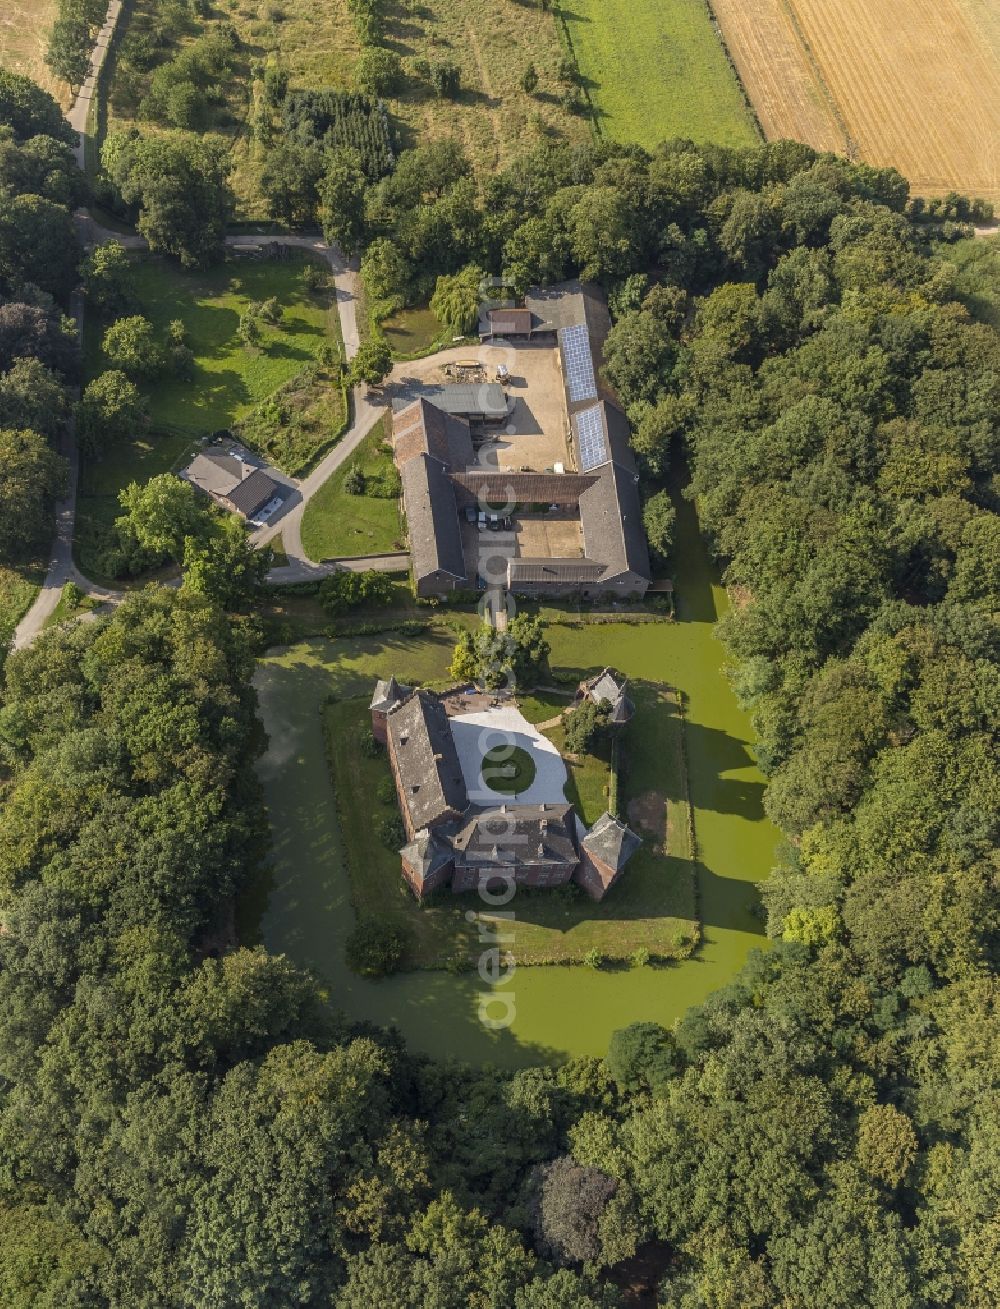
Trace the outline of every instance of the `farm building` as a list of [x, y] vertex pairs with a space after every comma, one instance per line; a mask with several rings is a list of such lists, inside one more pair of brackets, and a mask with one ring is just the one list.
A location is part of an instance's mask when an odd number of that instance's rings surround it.
[[557, 887], [575, 879], [592, 898], [601, 900], [620, 877], [642, 839], [607, 812], [588, 832], [569, 803], [553, 803], [476, 805], [470, 802], [450, 722], [461, 697], [406, 690], [392, 678], [377, 683], [371, 706], [373, 732], [386, 743], [407, 841], [400, 851], [402, 876], [418, 899], [447, 886], [455, 893], [504, 886]]
[[529, 596], [642, 597], [651, 580], [635, 460], [630, 446], [628, 422], [600, 377], [603, 343], [610, 321], [602, 293], [589, 284], [570, 283], [526, 296], [524, 310], [495, 310], [496, 315], [531, 315], [531, 334], [556, 343], [562, 391], [561, 410], [575, 471], [566, 471], [560, 462], [542, 471], [528, 468], [503, 469], [476, 462], [473, 422], [508, 405], [502, 387], [496, 384], [420, 387], [418, 395], [396, 403], [393, 424], [393, 456], [400, 471], [415, 584], [419, 596], [429, 597], [477, 585], [479, 553], [462, 524], [490, 506], [512, 506], [510, 517], [524, 519], [524, 505], [559, 510], [568, 530], [552, 545], [557, 534], [546, 527], [522, 531], [507, 552], [505, 583], [510, 591]]
[[[498, 382], [482, 382], [478, 383], [427, 383], [418, 388], [419, 397], [427, 400], [444, 413], [468, 421], [488, 424], [505, 422], [509, 413], [508, 397]], [[394, 402], [394, 409], [398, 407], [409, 408], [412, 401]]]
[[185, 479], [224, 507], [252, 520], [264, 508], [282, 497], [284, 489], [262, 469], [254, 467], [227, 450], [198, 454], [182, 474]]

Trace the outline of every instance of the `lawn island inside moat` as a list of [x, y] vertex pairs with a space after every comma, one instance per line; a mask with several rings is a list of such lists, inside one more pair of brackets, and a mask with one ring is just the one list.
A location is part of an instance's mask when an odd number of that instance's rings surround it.
[[557, 887], [575, 880], [594, 900], [601, 900], [620, 877], [642, 839], [606, 810], [589, 829], [565, 798], [566, 768], [555, 746], [504, 699], [464, 687], [441, 693], [412, 689], [391, 678], [377, 684], [371, 707], [373, 733], [386, 745], [407, 840], [400, 853], [403, 876], [418, 899], [447, 886], [456, 894], [477, 889], [492, 894], [510, 886]]

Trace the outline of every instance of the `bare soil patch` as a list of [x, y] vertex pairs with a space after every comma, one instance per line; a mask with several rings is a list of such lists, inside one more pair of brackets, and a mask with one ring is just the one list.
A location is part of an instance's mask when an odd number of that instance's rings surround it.
[[628, 803], [628, 815], [629, 823], [656, 837], [658, 843], [661, 847], [666, 843], [667, 829], [667, 806], [666, 797], [662, 792], [651, 790], [635, 797]]

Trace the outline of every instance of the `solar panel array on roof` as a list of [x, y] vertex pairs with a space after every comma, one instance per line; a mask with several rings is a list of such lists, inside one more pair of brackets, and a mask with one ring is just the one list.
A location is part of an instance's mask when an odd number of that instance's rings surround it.
[[605, 438], [603, 421], [600, 407], [596, 405], [578, 413], [575, 418], [579, 443], [581, 470], [587, 472], [607, 462], [609, 455]]
[[576, 403], [596, 398], [596, 383], [588, 329], [584, 323], [565, 328], [560, 334], [560, 341], [565, 379], [570, 403]]

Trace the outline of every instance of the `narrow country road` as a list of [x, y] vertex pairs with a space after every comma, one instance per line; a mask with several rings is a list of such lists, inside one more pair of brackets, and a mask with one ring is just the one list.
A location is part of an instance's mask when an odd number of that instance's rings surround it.
[[[56, 530], [46, 575], [39, 594], [13, 634], [12, 649], [23, 649], [35, 640], [56, 610], [65, 584], [70, 581], [101, 602], [115, 604], [124, 594], [98, 587], [81, 574], [72, 560], [79, 475], [79, 454], [72, 424], [60, 444], [69, 469], [67, 495], [56, 507]], [[259, 545], [281, 536], [289, 563], [271, 574], [274, 582], [308, 580], [333, 570], [334, 565], [315, 565], [305, 557], [301, 537], [301, 521], [305, 506], [331, 473], [350, 456], [378, 420], [382, 411], [368, 402], [365, 390], [360, 387], [352, 397], [354, 419], [350, 430], [307, 478], [297, 483], [294, 504], [273, 527], [259, 531], [252, 539]], [[310, 250], [326, 260], [333, 274], [337, 307], [346, 358], [352, 359], [360, 343], [357, 319], [357, 272], [343, 256], [317, 236], [232, 234], [226, 238], [226, 246], [235, 251], [250, 251], [275, 244]], [[78, 135], [75, 156], [79, 167], [84, 170], [87, 128], [100, 75], [121, 10], [121, 0], [110, 0], [104, 25], [96, 39], [89, 72], [66, 118]], [[77, 235], [82, 246], [89, 247], [116, 240], [130, 250], [148, 249], [146, 241], [136, 233], [119, 234], [102, 227], [84, 210], [75, 215]], [[364, 566], [396, 571], [408, 567], [406, 555], [367, 560]], [[84, 304], [78, 293], [71, 308], [82, 341]]]

